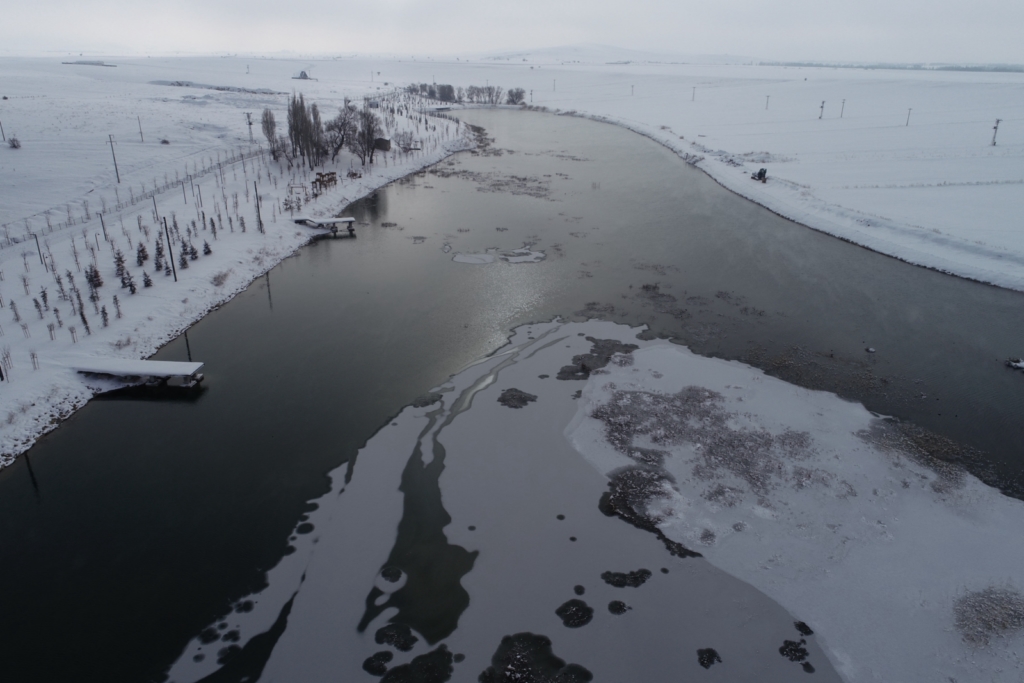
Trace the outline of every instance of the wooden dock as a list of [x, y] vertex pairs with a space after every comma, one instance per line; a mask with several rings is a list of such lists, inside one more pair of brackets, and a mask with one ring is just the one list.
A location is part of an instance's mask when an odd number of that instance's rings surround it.
[[77, 372], [118, 377], [128, 379], [132, 378], [166, 380], [174, 378], [181, 378], [183, 387], [195, 387], [205, 378], [201, 371], [205, 367], [203, 362], [187, 362], [96, 358], [76, 362], [73, 367]]
[[340, 227], [346, 229], [351, 237], [355, 237], [355, 219], [351, 217], [345, 217], [321, 219], [314, 219], [303, 217], [293, 218], [294, 223], [308, 227], [319, 229], [329, 230], [332, 234], [337, 235]]

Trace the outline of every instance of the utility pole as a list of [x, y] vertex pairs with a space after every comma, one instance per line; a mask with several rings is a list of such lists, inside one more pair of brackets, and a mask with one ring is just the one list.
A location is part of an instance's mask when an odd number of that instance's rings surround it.
[[261, 233], [265, 234], [265, 229], [263, 225], [260, 208], [260, 199], [258, 191], [257, 183], [258, 182], [254, 181], [254, 187], [255, 201], [258, 217], [258, 226]]
[[530, 93], [530, 101], [532, 104], [533, 100], [533, 91], [531, 88]]
[[696, 91], [695, 85], [692, 89], [692, 96], [691, 101], [695, 101], [695, 89]]
[[155, 199], [155, 195], [151, 197], [151, 198], [153, 202], [154, 210], [154, 217], [157, 222], [159, 222], [160, 221], [160, 217], [158, 212], [157, 205]]
[[843, 115], [845, 107], [845, 99], [843, 99], [842, 102], [841, 109], [841, 113], [840, 118], [843, 118]]
[[139, 125], [140, 137], [141, 142], [144, 143], [143, 130], [142, 132], [141, 121], [141, 117], [137, 115], [138, 125]]
[[114, 152], [114, 143], [112, 135], [108, 135], [109, 141], [111, 148], [114, 166], [115, 166], [115, 172], [117, 179], [118, 184], [120, 184], [119, 172], [117, 166], [116, 160], [116, 156]]
[[768, 96], [766, 96], [766, 109], [767, 111], [769, 107], [770, 95]]
[[912, 110], [911, 108], [908, 108], [908, 113], [906, 122], [905, 126], [908, 127], [909, 125], [910, 114]]
[[3, 134], [2, 122], [0, 122], [0, 137], [2, 137], [3, 141], [6, 141], [6, 138], [4, 132]]
[[245, 112], [246, 121], [249, 129], [249, 133], [250, 143], [254, 142], [253, 141], [252, 128], [253, 124], [252, 117], [252, 112]]
[[109, 240], [105, 226], [105, 222], [103, 218], [103, 214], [101, 212], [99, 215], [100, 217], [102, 230], [104, 235], [105, 241], [109, 241]]
[[169, 260], [172, 266], [172, 270], [174, 277], [174, 281], [177, 282], [176, 270], [176, 266], [174, 260], [172, 247], [167, 224], [165, 216], [163, 219], [163, 223], [165, 230], [165, 235], [167, 240], [168, 248], [168, 254]]
[[996, 147], [996, 137], [1001, 119], [996, 119], [995, 124], [993, 129], [994, 131], [991, 145]]
[[631, 96], [635, 95], [634, 94], [634, 85], [631, 85]]
[[556, 79], [553, 79], [553, 91], [556, 91]]
[[36, 233], [31, 233], [35, 239], [37, 247], [37, 252], [38, 252], [41, 264], [45, 267], [45, 263], [43, 260], [39, 243], [38, 236]]
[[823, 117], [823, 111], [825, 103], [825, 101], [821, 101], [819, 119], [820, 121]]

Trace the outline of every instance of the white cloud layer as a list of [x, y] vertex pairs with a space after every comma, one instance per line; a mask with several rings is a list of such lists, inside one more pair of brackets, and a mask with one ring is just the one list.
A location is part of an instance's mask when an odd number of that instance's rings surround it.
[[40, 0], [7, 4], [0, 28], [0, 52], [35, 54], [46, 52], [166, 53], [269, 52], [469, 55], [495, 51], [584, 43], [596, 43], [668, 53], [749, 55], [760, 59], [941, 62], [1024, 62], [1024, 43], [1018, 37], [1024, 21], [1024, 3], [1001, 0], [979, 0], [969, 3], [946, 0], [864, 0], [842, 3], [813, 0], [722, 0], [715, 2], [636, 0], [631, 2], [522, 0], [499, 2], [488, 0], [375, 0], [371, 3], [316, 0], [273, 2], [266, 0], [181, 0], [173, 3], [148, 0]]

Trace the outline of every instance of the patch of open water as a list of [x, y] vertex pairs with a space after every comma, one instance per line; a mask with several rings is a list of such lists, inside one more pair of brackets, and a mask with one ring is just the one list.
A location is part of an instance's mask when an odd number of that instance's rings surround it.
[[[207, 363], [207, 388], [190, 401], [143, 401], [116, 397], [91, 403], [0, 475], [0, 556], [5, 670], [16, 680], [146, 681], [160, 676], [191, 639], [265, 585], [266, 573], [290, 552], [290, 537], [314, 511], [308, 503], [330, 490], [329, 472], [346, 461], [352, 488], [359, 487], [358, 448], [404, 406], [504, 343], [510, 329], [526, 322], [575, 315], [650, 326], [652, 334], [673, 336], [700, 353], [744, 360], [806, 387], [828, 389], [985, 452], [973, 465], [1013, 490], [1024, 445], [1020, 376], [1003, 368], [1001, 360], [1020, 351], [1022, 295], [911, 267], [788, 222], [727, 192], [658, 145], [622, 129], [569, 117], [483, 111], [465, 114], [496, 139], [489, 149], [459, 156], [389, 187], [352, 207], [361, 224], [358, 239], [314, 243], [188, 331], [191, 354]], [[395, 519], [360, 519], [358, 525], [385, 550], [395, 544], [401, 509]], [[535, 264], [483, 259], [478, 263], [453, 263], [454, 254], [511, 254], [524, 246], [546, 257]], [[428, 482], [412, 483], [435, 533], [446, 513]], [[180, 338], [156, 355], [163, 359], [185, 359], [186, 343]], [[961, 451], [940, 438], [910, 435], [936, 450]], [[353, 593], [363, 602], [373, 578], [354, 577]], [[359, 615], [347, 615], [354, 638]]]

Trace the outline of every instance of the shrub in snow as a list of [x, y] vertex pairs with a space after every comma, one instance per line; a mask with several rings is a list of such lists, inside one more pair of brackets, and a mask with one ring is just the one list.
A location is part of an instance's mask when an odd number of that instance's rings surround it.
[[[97, 268], [92, 264], [86, 265], [85, 274], [87, 283], [94, 289], [101, 287], [103, 285], [103, 281]], [[58, 281], [58, 285], [63, 292], [63, 285]]]
[[188, 268], [188, 259], [186, 255], [184, 250], [180, 253], [179, 262], [179, 267], [183, 270]]
[[148, 274], [148, 273], [144, 271], [143, 278], [143, 283], [145, 288], [151, 287], [153, 284], [152, 280]]
[[145, 261], [149, 259], [149, 255], [147, 250], [144, 244], [140, 242], [137, 249], [137, 265], [142, 266]]
[[209, 245], [207, 241], [204, 241], [203, 252], [204, 255], [208, 255], [212, 254], [212, 250]]
[[115, 251], [114, 259], [115, 265], [115, 275], [122, 279], [125, 272], [125, 259], [123, 254], [120, 249]]
[[10, 148], [15, 149], [20, 149], [21, 145], [20, 141], [17, 137], [12, 135], [12, 137], [8, 139], [8, 144]]

